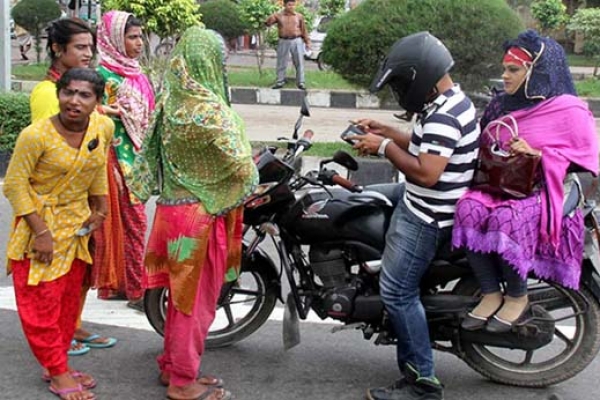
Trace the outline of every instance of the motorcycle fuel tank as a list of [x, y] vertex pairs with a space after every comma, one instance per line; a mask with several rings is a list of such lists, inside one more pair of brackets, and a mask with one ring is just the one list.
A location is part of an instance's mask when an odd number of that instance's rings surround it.
[[297, 237], [300, 243], [310, 245], [343, 240], [348, 241], [356, 241], [381, 250], [383, 249], [385, 242], [384, 238], [392, 211], [391, 204], [380, 194], [371, 192], [353, 193], [340, 189], [330, 190], [331, 196], [325, 191], [313, 191], [306, 194], [292, 207], [283, 225], [289, 233]]

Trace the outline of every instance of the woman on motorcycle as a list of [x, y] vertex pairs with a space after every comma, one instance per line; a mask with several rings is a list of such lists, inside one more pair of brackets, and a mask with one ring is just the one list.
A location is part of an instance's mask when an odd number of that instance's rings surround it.
[[[482, 145], [489, 145], [491, 140], [485, 129], [497, 119], [508, 121], [507, 116], [513, 117], [518, 127], [519, 137], [514, 139], [506, 129], [500, 128], [500, 138], [505, 149], [513, 153], [522, 153], [541, 156], [540, 171], [541, 183], [531, 196], [521, 199], [503, 197], [473, 188], [458, 201], [453, 232], [453, 246], [466, 248], [468, 259], [480, 284], [483, 297], [477, 307], [467, 315], [462, 324], [463, 329], [472, 330], [484, 328], [491, 332], [506, 332], [528, 315], [527, 276], [532, 272], [538, 277], [555, 281], [566, 287], [578, 288], [583, 250], [583, 217], [579, 208], [563, 216], [563, 182], [572, 164], [596, 174], [598, 170], [598, 146], [593, 117], [585, 103], [578, 99], [562, 47], [552, 39], [541, 36], [529, 29], [504, 45], [503, 72], [504, 89], [493, 98], [480, 121], [482, 132]], [[499, 285], [503, 279], [506, 283], [506, 289], [503, 294]]]
[[[161, 373], [160, 380], [168, 386], [167, 394], [170, 399], [195, 399], [200, 397], [212, 400], [229, 398], [229, 392], [216, 388], [223, 382], [213, 377], [197, 378], [208, 330], [215, 316], [217, 302], [224, 278], [235, 279], [241, 262], [242, 203], [253, 191], [258, 179], [242, 118], [230, 107], [224, 68], [224, 42], [216, 32], [193, 26], [186, 31], [174, 49], [165, 78], [165, 89], [157, 103], [155, 124], [146, 137], [141, 158], [137, 159], [139, 187], [133, 191], [145, 200], [158, 181], [160, 194], [145, 258], [149, 288], [169, 287], [169, 301], [164, 334], [164, 351], [158, 360]], [[150, 170], [145, 175], [142, 168], [144, 158]]]

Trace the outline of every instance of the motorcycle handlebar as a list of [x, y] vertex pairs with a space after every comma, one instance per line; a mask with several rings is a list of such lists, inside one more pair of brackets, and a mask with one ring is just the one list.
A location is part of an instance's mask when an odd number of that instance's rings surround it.
[[304, 139], [310, 141], [311, 141], [314, 136], [314, 131], [307, 129], [304, 133], [301, 139], [301, 140]]
[[349, 180], [342, 177], [342, 176], [335, 174], [332, 178], [332, 182], [352, 192], [362, 192], [362, 188]]
[[302, 137], [298, 140], [296, 150], [294, 154], [294, 158], [295, 157], [299, 156], [302, 152], [309, 149], [312, 145], [312, 144], [311, 140], [314, 135], [313, 131], [309, 129], [307, 129], [304, 133]]

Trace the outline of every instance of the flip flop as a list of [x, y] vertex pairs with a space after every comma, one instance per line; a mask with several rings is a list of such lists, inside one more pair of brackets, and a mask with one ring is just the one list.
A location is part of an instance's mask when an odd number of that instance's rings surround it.
[[[205, 386], [213, 386], [217, 388], [222, 388], [224, 384], [224, 383], [223, 379], [217, 377], [212, 375], [201, 375], [197, 380], [197, 382]], [[158, 380], [161, 385], [166, 387], [169, 386], [169, 379], [162, 373], [158, 375]], [[212, 381], [214, 382], [212, 383], [201, 382], [202, 379], [208, 379]]]
[[[56, 389], [51, 384], [48, 388], [49, 391], [61, 399], [63, 399], [66, 397], [62, 397], [73, 393], [80, 393], [86, 391], [82, 386], [83, 385], [79, 384], [75, 387], [73, 387], [61, 389]], [[89, 393], [93, 396], [89, 400], [95, 399], [95, 395], [92, 394], [94, 393]]]
[[[77, 370], [73, 370], [71, 371], [70, 372], [72, 377], [75, 378], [83, 378], [87, 376], [90, 378], [90, 382], [86, 384], [85, 383], [79, 382], [84, 389], [87, 390], [95, 388], [97, 385], [97, 381], [90, 375], [89, 375]], [[47, 373], [43, 373], [41, 379], [46, 382], [49, 383], [51, 382], [51, 376]]]
[[86, 339], [76, 340], [81, 343], [82, 343], [88, 347], [91, 348], [108, 348], [112, 347], [117, 343], [117, 339], [115, 338], [108, 338], [108, 342], [102, 343], [95, 342], [93, 341], [101, 338], [101, 336], [97, 334], [91, 334], [91, 335], [85, 338]]
[[86, 346], [88, 345], [82, 343], [82, 346], [78, 349], [73, 349], [73, 347], [77, 346], [78, 343], [79, 342], [73, 339], [71, 342], [71, 346], [72, 348], [67, 352], [68, 356], [75, 356], [87, 354], [90, 350], [89, 346]]
[[206, 391], [199, 396], [193, 399], [178, 399], [167, 395], [167, 399], [170, 400], [205, 400], [211, 396], [217, 390], [222, 390], [223, 395], [219, 397], [219, 400], [227, 400], [231, 399], [231, 392], [228, 391], [214, 386], [210, 386]]

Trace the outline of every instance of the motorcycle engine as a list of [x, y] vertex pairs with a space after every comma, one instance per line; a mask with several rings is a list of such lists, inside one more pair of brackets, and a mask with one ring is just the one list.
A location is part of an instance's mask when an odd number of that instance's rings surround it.
[[313, 271], [321, 281], [324, 290], [320, 297], [321, 301], [322, 311], [327, 316], [337, 319], [344, 319], [352, 315], [357, 289], [351, 282], [351, 275], [348, 271], [343, 256], [343, 252], [339, 249], [327, 249], [312, 247], [309, 253], [310, 262]]

